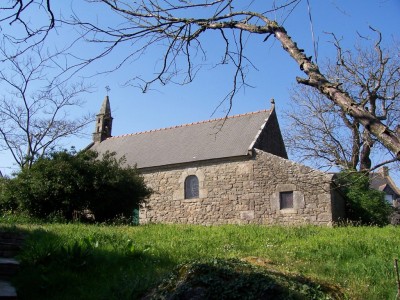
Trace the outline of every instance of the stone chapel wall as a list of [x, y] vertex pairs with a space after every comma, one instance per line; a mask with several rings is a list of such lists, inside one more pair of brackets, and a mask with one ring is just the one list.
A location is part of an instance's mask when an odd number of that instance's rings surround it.
[[[333, 218], [332, 205], [333, 200], [331, 192], [332, 175], [327, 174], [294, 162], [276, 156], [262, 151], [256, 150], [256, 160], [254, 164], [254, 189], [257, 193], [255, 208], [255, 218], [259, 223], [270, 224], [301, 224], [330, 225], [336, 220]], [[293, 192], [293, 208], [287, 209], [280, 209], [280, 192]]]
[[[254, 157], [246, 159], [233, 159], [223, 162], [199, 162], [180, 167], [159, 169], [155, 171], [143, 171], [145, 181], [154, 191], [146, 206], [140, 210], [140, 223], [184, 223], [210, 225], [223, 224], [305, 224], [330, 225], [332, 221], [330, 182], [330, 176], [274, 155], [262, 151], [256, 150]], [[196, 175], [199, 180], [199, 198], [193, 199], [184, 199], [184, 184], [185, 178], [190, 175]], [[279, 198], [280, 192], [293, 191], [293, 208], [281, 210], [279, 206]]]

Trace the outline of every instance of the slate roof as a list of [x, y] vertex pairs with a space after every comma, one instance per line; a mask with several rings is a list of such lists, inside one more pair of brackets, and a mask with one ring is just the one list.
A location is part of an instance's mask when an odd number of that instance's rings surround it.
[[100, 143], [95, 143], [90, 149], [102, 153], [108, 151], [117, 153], [117, 156], [125, 155], [126, 163], [130, 165], [137, 164], [137, 168], [145, 168], [161, 166], [213, 159], [235, 157], [248, 155], [261, 131], [274, 109], [222, 118], [167, 128], [108, 138]]

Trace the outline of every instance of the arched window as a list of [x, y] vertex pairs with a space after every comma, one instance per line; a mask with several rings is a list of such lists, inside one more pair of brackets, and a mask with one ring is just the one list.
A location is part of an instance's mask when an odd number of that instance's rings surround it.
[[189, 175], [185, 180], [185, 199], [199, 198], [199, 183], [198, 178], [194, 175]]

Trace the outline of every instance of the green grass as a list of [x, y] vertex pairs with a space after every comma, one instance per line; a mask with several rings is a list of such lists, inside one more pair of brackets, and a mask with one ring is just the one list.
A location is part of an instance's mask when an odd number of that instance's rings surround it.
[[73, 224], [49, 224], [17, 226], [19, 230], [26, 231], [29, 235], [25, 246], [20, 255], [22, 262], [22, 269], [15, 281], [21, 299], [136, 299], [153, 287], [178, 265], [192, 260], [203, 261], [215, 258], [228, 259], [232, 258], [266, 262], [266, 268], [289, 275], [300, 276], [339, 287], [349, 299], [395, 299], [397, 291], [393, 260], [400, 256], [400, 228], [390, 226], [382, 228], [374, 227], [345, 227], [331, 228], [307, 226], [299, 227], [234, 226], [152, 225], [134, 227], [122, 226], [108, 226]]

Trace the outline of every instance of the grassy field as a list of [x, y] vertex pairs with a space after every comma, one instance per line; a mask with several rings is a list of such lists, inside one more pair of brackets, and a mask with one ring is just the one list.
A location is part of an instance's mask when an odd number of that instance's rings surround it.
[[236, 258], [251, 261], [262, 261], [267, 268], [291, 275], [300, 276], [339, 287], [349, 299], [395, 299], [397, 291], [393, 260], [400, 256], [400, 228], [390, 226], [382, 228], [374, 227], [342, 227], [332, 228], [305, 226], [307, 227], [295, 227], [234, 226], [152, 225], [132, 227], [71, 224], [50, 224], [17, 226], [19, 230], [26, 231], [30, 235], [20, 256], [22, 263], [22, 270], [15, 279], [15, 284], [19, 290], [20, 299], [136, 299], [174, 269], [177, 265], [193, 260], [205, 260], [215, 258]]

